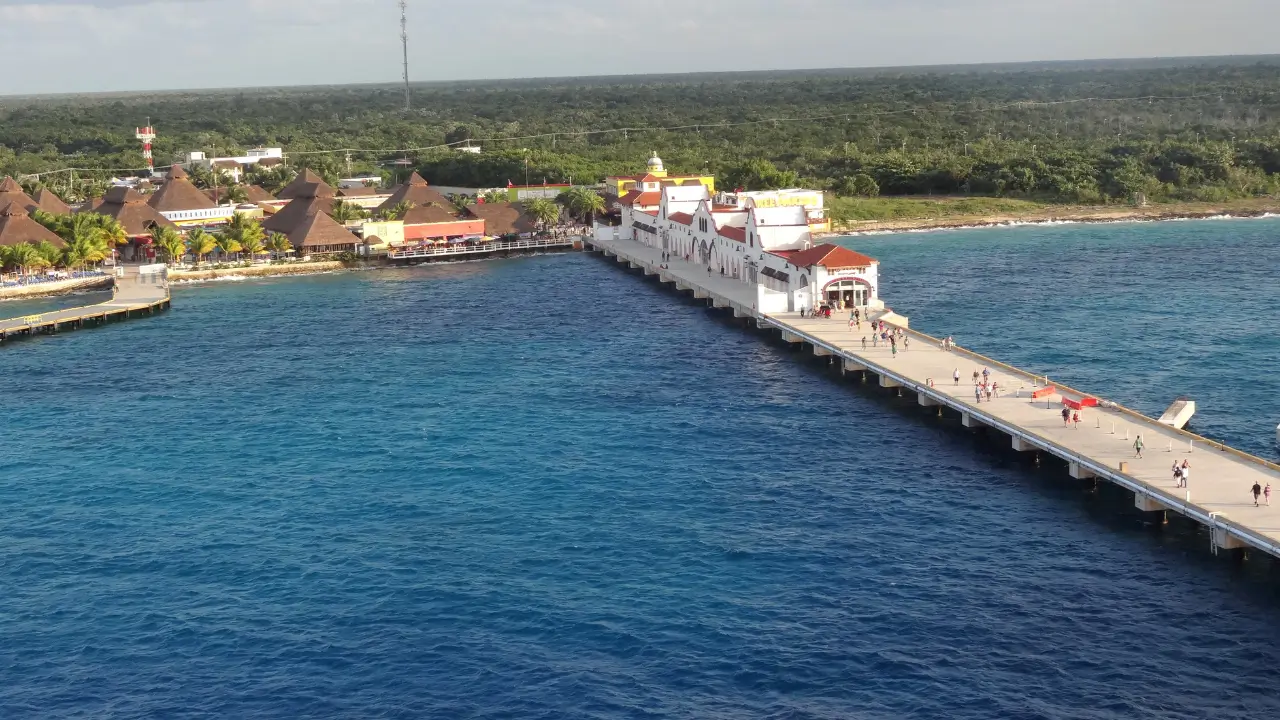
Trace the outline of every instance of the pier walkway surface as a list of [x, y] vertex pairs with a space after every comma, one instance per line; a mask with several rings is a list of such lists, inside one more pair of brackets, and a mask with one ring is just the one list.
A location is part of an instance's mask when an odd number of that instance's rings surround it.
[[77, 329], [129, 318], [135, 314], [149, 314], [170, 307], [170, 295], [166, 271], [163, 266], [135, 266], [125, 266], [123, 275], [115, 277], [112, 300], [97, 304], [8, 319], [0, 320], [0, 342], [18, 335], [50, 334], [69, 329]]
[[[1180, 430], [1095, 395], [1051, 383], [1047, 378], [1012, 367], [962, 348], [943, 350], [940, 340], [908, 329], [910, 349], [899, 346], [896, 358], [885, 342], [873, 348], [868, 323], [850, 330], [848, 312], [829, 318], [800, 317], [799, 313], [763, 314], [756, 311], [753, 286], [708, 272], [706, 266], [674, 259], [662, 267], [661, 251], [631, 240], [590, 238], [587, 245], [709, 302], [716, 307], [731, 308], [736, 317], [753, 319], [759, 328], [779, 330], [784, 341], [807, 344], [816, 355], [828, 357], [846, 372], [874, 373], [882, 386], [916, 394], [921, 406], [947, 408], [959, 413], [964, 426], [993, 428], [1010, 436], [1014, 450], [1049, 453], [1067, 462], [1072, 476], [1080, 479], [1101, 478], [1133, 491], [1137, 508], [1153, 513], [1178, 512], [1207, 526], [1212, 550], [1254, 548], [1280, 558], [1280, 496], [1275, 505], [1255, 507], [1251, 489], [1256, 482], [1280, 495], [1280, 465]], [[999, 398], [976, 400], [972, 372], [987, 369], [1000, 388]], [[1064, 427], [1061, 412], [1064, 399], [1076, 401], [1096, 397], [1100, 406], [1083, 408], [1079, 425]], [[1189, 488], [1179, 488], [1172, 472], [1172, 463], [1185, 461], [1190, 464]], [[872, 316], [905, 327], [908, 320], [885, 310], [875, 310]], [[1137, 458], [1133, 442], [1141, 434], [1145, 446], [1142, 458]], [[958, 385], [952, 378], [957, 368], [961, 376]]]

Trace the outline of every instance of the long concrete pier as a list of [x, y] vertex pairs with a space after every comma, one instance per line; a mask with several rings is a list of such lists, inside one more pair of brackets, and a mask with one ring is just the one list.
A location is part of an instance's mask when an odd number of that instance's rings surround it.
[[[1251, 489], [1255, 482], [1280, 494], [1280, 465], [1167, 425], [1120, 405], [961, 348], [945, 351], [940, 340], [906, 328], [907, 319], [882, 309], [873, 316], [907, 330], [911, 345], [894, 355], [885, 342], [873, 348], [866, 322], [861, 330], [849, 328], [847, 316], [827, 318], [800, 317], [798, 313], [763, 314], [755, 310], [750, 285], [707, 272], [706, 266], [675, 259], [663, 264], [660, 251], [632, 240], [591, 238], [587, 247], [707, 301], [713, 307], [732, 309], [734, 317], [751, 319], [758, 328], [778, 331], [784, 341], [799, 344], [839, 365], [842, 371], [874, 376], [880, 386], [915, 395], [920, 405], [957, 413], [965, 427], [994, 429], [1008, 436], [1014, 451], [1048, 454], [1067, 463], [1072, 478], [1113, 483], [1133, 492], [1135, 506], [1162, 522], [1171, 510], [1207, 527], [1211, 551], [1257, 549], [1280, 559], [1280, 505], [1255, 507]], [[1081, 410], [1081, 423], [1065, 427], [1061, 415], [1063, 399], [1076, 400], [1095, 397], [1100, 405]], [[999, 398], [976, 400], [972, 372], [987, 369], [1000, 389]], [[1171, 465], [1187, 460], [1191, 470], [1188, 488], [1177, 488]], [[1133, 444], [1140, 434], [1146, 447], [1139, 459]], [[952, 377], [957, 369], [962, 377], [957, 384]]]
[[42, 334], [52, 334], [68, 330], [92, 327], [130, 318], [150, 315], [170, 307], [170, 294], [166, 270], [161, 266], [127, 266], [122, 276], [116, 277], [111, 300], [98, 304], [0, 320], [0, 342], [14, 338]]

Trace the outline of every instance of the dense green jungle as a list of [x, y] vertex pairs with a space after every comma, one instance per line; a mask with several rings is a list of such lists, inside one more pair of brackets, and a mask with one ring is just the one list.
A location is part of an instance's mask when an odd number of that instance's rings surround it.
[[[607, 175], [635, 173], [655, 150], [673, 172], [714, 172], [721, 187], [768, 188], [800, 184], [828, 189], [837, 197], [973, 195], [1051, 203], [1120, 204], [1141, 196], [1153, 202], [1219, 201], [1275, 195], [1280, 187], [1280, 60], [1271, 56], [1158, 62], [1070, 63], [879, 70], [838, 70], [439, 83], [412, 87], [412, 109], [405, 112], [403, 87], [346, 86], [0, 98], [0, 173], [47, 185], [73, 200], [96, 193], [107, 179], [144, 165], [134, 128], [150, 121], [160, 135], [155, 144], [156, 165], [172, 163], [190, 149], [228, 156], [256, 146], [284, 146], [291, 168], [309, 167], [332, 179], [350, 173], [379, 173], [389, 181], [412, 166], [437, 185], [478, 187], [547, 182], [593, 183]], [[288, 174], [280, 171], [249, 180], [278, 185]], [[456, 151], [463, 144], [481, 147], [480, 154]]]

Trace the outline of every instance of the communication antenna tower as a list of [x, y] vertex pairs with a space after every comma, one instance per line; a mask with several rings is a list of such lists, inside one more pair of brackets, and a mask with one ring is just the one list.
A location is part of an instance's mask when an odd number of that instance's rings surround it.
[[148, 117], [147, 126], [136, 128], [136, 132], [135, 137], [143, 143], [143, 157], [150, 172], [154, 175], [154, 163], [152, 149], [152, 142], [157, 138], [152, 125]]
[[401, 36], [403, 55], [403, 76], [405, 99], [405, 111], [409, 112], [411, 108], [409, 78], [409, 68], [407, 44], [408, 44], [407, 25], [407, 0], [400, 0], [401, 17], [400, 21], [401, 29]]

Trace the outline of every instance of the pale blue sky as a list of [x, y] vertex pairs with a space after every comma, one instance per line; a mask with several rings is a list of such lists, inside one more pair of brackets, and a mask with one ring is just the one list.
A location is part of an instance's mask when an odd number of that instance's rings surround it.
[[[421, 80], [997, 62], [1096, 58], [1280, 53], [1280, 0], [788, 0], [614, 0], [481, 0], [466, 3], [410, 0], [411, 78]], [[0, 74], [0, 95], [11, 94], [398, 81], [400, 73], [397, 0], [0, 0], [0, 44], [10, 71]]]

